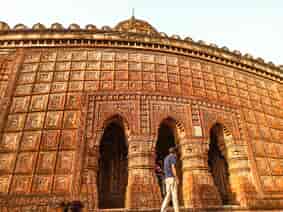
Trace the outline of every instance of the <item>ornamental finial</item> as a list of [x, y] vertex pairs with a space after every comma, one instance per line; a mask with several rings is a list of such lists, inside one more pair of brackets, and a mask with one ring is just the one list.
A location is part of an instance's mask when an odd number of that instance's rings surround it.
[[135, 19], [135, 8], [132, 8], [132, 19]]

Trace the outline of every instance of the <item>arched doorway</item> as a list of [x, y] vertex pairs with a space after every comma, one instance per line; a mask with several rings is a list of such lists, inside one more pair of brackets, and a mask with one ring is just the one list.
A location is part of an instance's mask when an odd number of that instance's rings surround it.
[[210, 141], [208, 155], [208, 161], [209, 169], [213, 177], [214, 183], [217, 188], [221, 198], [222, 202], [224, 205], [231, 204], [232, 202], [231, 190], [229, 178], [229, 172], [226, 153], [226, 149], [224, 141], [224, 126], [218, 123], [217, 123], [211, 128], [210, 133]]
[[[156, 145], [156, 161], [154, 162], [159, 163], [157, 162], [162, 161], [162, 170], [163, 168], [163, 163], [165, 158], [169, 153], [169, 148], [174, 147], [176, 147], [178, 143], [177, 136], [176, 124], [175, 120], [174, 120], [170, 118], [166, 118], [168, 119], [163, 120], [160, 125], [158, 131], [158, 137]], [[180, 159], [180, 150], [178, 147], [177, 164], [177, 173], [179, 181], [178, 192], [178, 197], [179, 205], [183, 205], [182, 190], [182, 162]], [[165, 189], [160, 186], [160, 190], [164, 192], [165, 194]]]
[[119, 119], [115, 119], [109, 123], [105, 129], [100, 145], [100, 154], [98, 176], [98, 188], [99, 208], [125, 208], [125, 198], [128, 176], [128, 171], [127, 148], [125, 135], [124, 131], [123, 122]]

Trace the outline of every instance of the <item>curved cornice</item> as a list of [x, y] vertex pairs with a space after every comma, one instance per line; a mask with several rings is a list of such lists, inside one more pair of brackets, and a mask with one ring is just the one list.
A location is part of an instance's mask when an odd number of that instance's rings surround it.
[[255, 58], [248, 54], [243, 55], [238, 51], [231, 51], [226, 47], [219, 48], [216, 44], [209, 44], [203, 41], [193, 41], [189, 36], [182, 40], [179, 35], [167, 36], [165, 33], [159, 32], [147, 22], [133, 18], [121, 22], [114, 27], [104, 26], [100, 29], [93, 25], [87, 25], [84, 29], [76, 24], [71, 24], [68, 28], [64, 28], [61, 24], [57, 23], [52, 24], [50, 28], [46, 27], [39, 23], [35, 24], [31, 29], [22, 24], [17, 24], [14, 28], [10, 28], [8, 24], [0, 21], [0, 48], [44, 47], [71, 47], [75, 46], [84, 47], [90, 47], [95, 46], [100, 47], [113, 47], [128, 48], [147, 49], [178, 54], [186, 55], [242, 69], [254, 74], [263, 76], [270, 79], [283, 82], [283, 66], [277, 66], [270, 62], [266, 63], [262, 58]]

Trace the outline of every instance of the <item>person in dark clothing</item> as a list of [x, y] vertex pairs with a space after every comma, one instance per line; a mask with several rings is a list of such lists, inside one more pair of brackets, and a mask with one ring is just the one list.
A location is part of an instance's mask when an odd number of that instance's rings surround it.
[[158, 180], [158, 182], [160, 189], [162, 197], [162, 199], [165, 195], [165, 190], [164, 177], [164, 173], [162, 169], [163, 162], [161, 161], [163, 160], [159, 160], [156, 162], [155, 171], [156, 175]]

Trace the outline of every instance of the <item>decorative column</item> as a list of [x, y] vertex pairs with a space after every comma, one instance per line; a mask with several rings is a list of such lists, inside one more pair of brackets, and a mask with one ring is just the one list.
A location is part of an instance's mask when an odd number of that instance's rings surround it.
[[226, 137], [225, 135], [224, 140], [227, 152], [227, 159], [229, 167], [230, 179], [231, 188], [232, 194], [235, 194], [233, 198], [235, 202], [239, 204], [244, 207], [253, 208], [251, 207], [256, 207], [258, 198], [256, 189], [252, 182], [251, 175], [251, 171], [248, 158], [248, 148], [242, 140], [233, 140], [232, 137]]
[[160, 208], [161, 202], [161, 195], [158, 184], [155, 174], [154, 170], [155, 162], [155, 151], [154, 146], [153, 137], [149, 136], [131, 136], [128, 140], [129, 145], [128, 156], [128, 181], [126, 197], [126, 208]]
[[[53, 198], [55, 199], [51, 201], [48, 205], [48, 211], [51, 212], [61, 212], [62, 210], [62, 202], [59, 201], [61, 200], [56, 200], [56, 198]], [[5, 210], [3, 211], [5, 212]], [[8, 210], [6, 211], [8, 212]]]
[[191, 207], [202, 207], [217, 206], [221, 205], [221, 201], [220, 196], [214, 184], [213, 179], [211, 175], [208, 170], [208, 151], [209, 145], [206, 139], [202, 137], [198, 138], [184, 138], [180, 139], [181, 158], [182, 162], [183, 182], [183, 195], [184, 205], [186, 208]]

